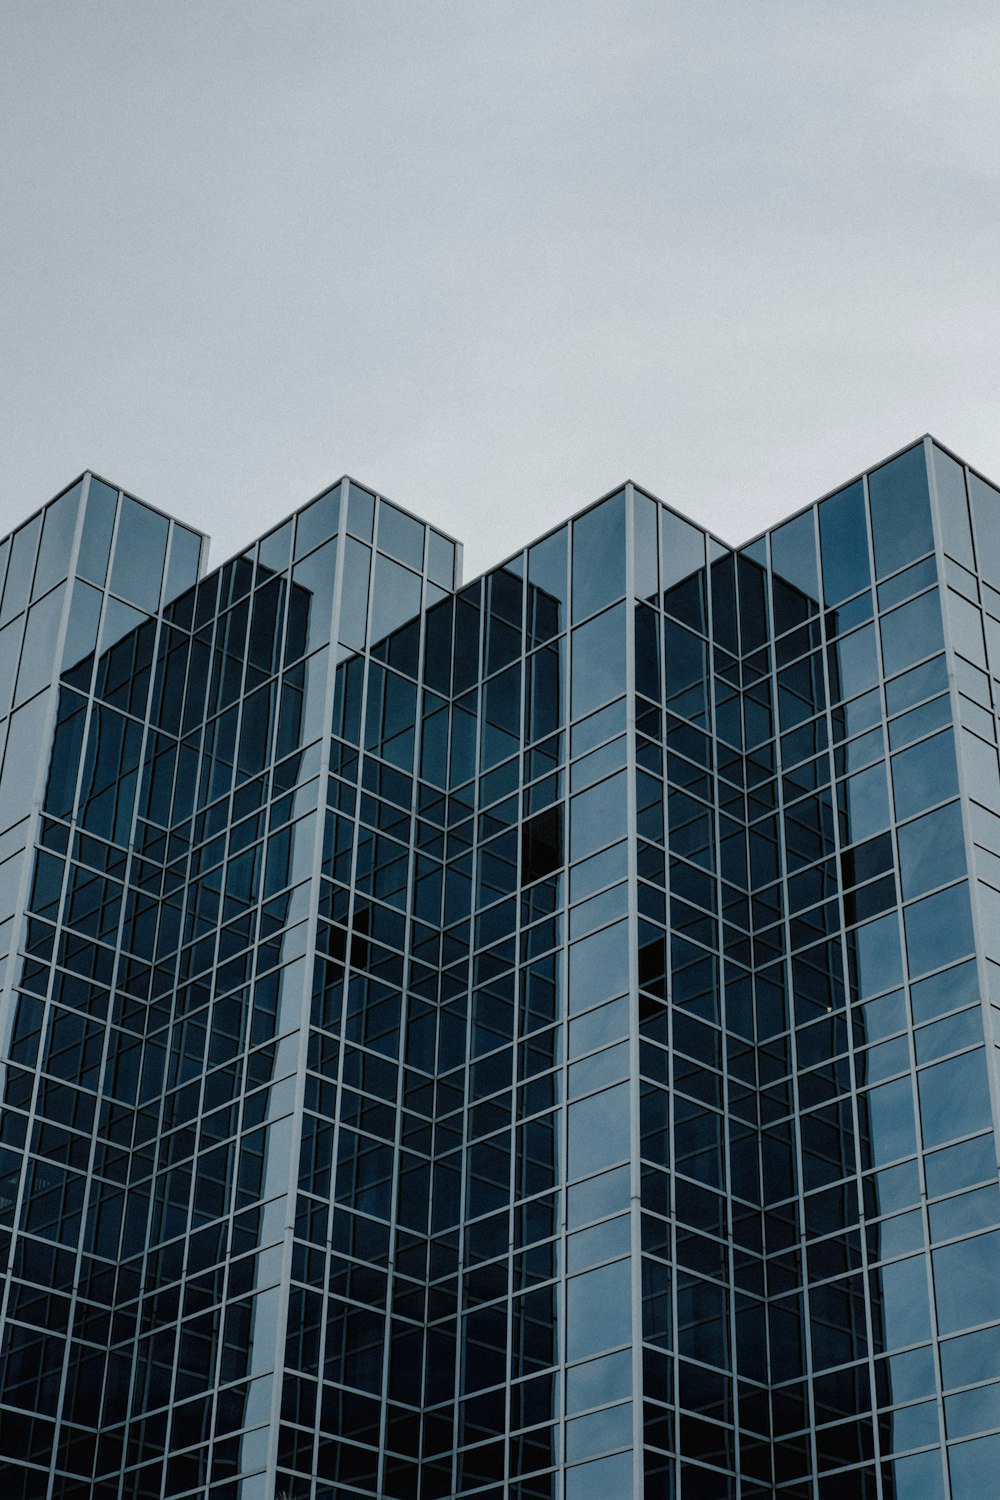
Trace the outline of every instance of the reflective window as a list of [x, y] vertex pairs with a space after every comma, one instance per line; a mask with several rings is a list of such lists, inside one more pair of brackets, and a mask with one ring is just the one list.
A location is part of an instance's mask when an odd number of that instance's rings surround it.
[[124, 495], [118, 526], [110, 584], [111, 590], [125, 600], [143, 610], [152, 611], [158, 607], [166, 548], [168, 524], [167, 519]]
[[622, 836], [626, 832], [627, 814], [627, 776], [622, 772], [571, 798], [570, 806], [570, 857], [573, 862]]
[[573, 944], [570, 949], [569, 978], [569, 1006], [572, 1013], [584, 1010], [627, 989], [629, 980], [628, 922], [620, 922]]
[[423, 570], [423, 556], [424, 528], [421, 523], [385, 501], [381, 501], [379, 515], [378, 548], [417, 571]]
[[62, 581], [68, 574], [82, 486], [78, 484], [47, 507], [45, 511], [32, 592], [32, 597], [38, 599], [48, 592], [56, 583]]
[[904, 920], [909, 971], [912, 978], [942, 966], [972, 951], [974, 947], [972, 922], [967, 885], [963, 883], [912, 904], [905, 909]]
[[902, 819], [957, 794], [958, 783], [952, 732], [948, 731], [892, 756], [892, 776], [896, 819]]
[[966, 873], [965, 846], [960, 804], [956, 802], [905, 825], [898, 830], [898, 840], [902, 893], [906, 900]]
[[933, 532], [923, 444], [919, 444], [869, 475], [869, 493], [876, 575], [882, 577], [933, 550]]
[[944, 642], [938, 591], [932, 590], [882, 617], [880, 624], [884, 669], [886, 676], [891, 676], [924, 657], [941, 650]]
[[625, 593], [625, 520], [624, 491], [620, 493], [578, 518], [573, 527], [573, 619], [579, 621]]
[[568, 1113], [568, 1176], [576, 1178], [601, 1171], [627, 1156], [629, 1151], [629, 1118], [628, 1085], [623, 1083], [570, 1105]]
[[339, 528], [340, 506], [340, 486], [338, 485], [306, 506], [297, 516], [295, 527], [295, 557], [300, 558], [336, 534]]
[[874, 1292], [881, 1316], [884, 1347], [889, 1350], [924, 1342], [931, 1337], [931, 1324], [926, 1260], [922, 1254], [883, 1267], [874, 1278]]
[[117, 505], [117, 492], [95, 477], [91, 476], [84, 524], [81, 535], [77, 564], [77, 571], [80, 576], [101, 587], [105, 584]]
[[630, 1260], [622, 1260], [570, 1279], [567, 1289], [567, 1359], [572, 1361], [585, 1358], [630, 1341], [631, 1319], [631, 1291]]
[[974, 524], [976, 550], [980, 572], [986, 579], [1000, 579], [1000, 492], [977, 475], [968, 473], [968, 490]]
[[626, 617], [624, 604], [595, 617], [572, 632], [572, 713], [574, 718], [585, 716], [604, 702], [620, 695], [626, 685], [625, 636]]
[[867, 533], [863, 485], [859, 481], [821, 503], [818, 510], [825, 603], [829, 606], [835, 605], [870, 585]]
[[994, 1435], [959, 1444], [949, 1449], [949, 1460], [952, 1500], [982, 1500], [995, 1485], [997, 1472], [1000, 1461], [1000, 1435]]
[[1000, 1231], [994, 1231], [977, 1237], [945, 1246], [932, 1252], [935, 1294], [939, 1329], [942, 1334], [953, 1333], [977, 1324], [989, 1322], [1000, 1318]]
[[964, 471], [962, 466], [936, 446], [932, 445], [932, 460], [938, 499], [938, 504], [944, 550], [971, 570], [975, 568]]
[[772, 599], [775, 635], [779, 635], [806, 620], [817, 611], [819, 595], [814, 512], [810, 510], [775, 530], [771, 535], [772, 581]]
[[919, 1071], [918, 1086], [923, 1140], [925, 1148], [941, 1145], [947, 1140], [983, 1129], [991, 1120], [988, 1083], [982, 1048]]

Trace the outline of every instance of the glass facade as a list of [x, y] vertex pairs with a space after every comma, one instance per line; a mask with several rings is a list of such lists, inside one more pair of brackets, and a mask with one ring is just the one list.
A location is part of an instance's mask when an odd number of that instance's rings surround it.
[[450, 1500], [981, 1500], [995, 1491], [1000, 1448], [1000, 1255], [996, 1048], [1000, 1041], [1000, 492], [927, 438], [736, 551], [629, 483], [467, 586], [456, 543], [347, 478], [207, 576], [202, 536], [88, 474], [0, 543], [0, 1312], [0, 1488], [5, 1500]]

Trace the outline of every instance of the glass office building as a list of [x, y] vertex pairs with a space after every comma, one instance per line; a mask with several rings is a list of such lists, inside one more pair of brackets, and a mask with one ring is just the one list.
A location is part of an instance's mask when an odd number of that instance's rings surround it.
[[203, 537], [89, 474], [0, 542], [0, 1265], [0, 1492], [6, 1500], [450, 1500], [985, 1500], [1000, 1475], [1000, 1217], [996, 1048], [1000, 1035], [1000, 492], [927, 437], [739, 550], [728, 547], [630, 483], [467, 586], [453, 541], [346, 478], [216, 571], [205, 574]]

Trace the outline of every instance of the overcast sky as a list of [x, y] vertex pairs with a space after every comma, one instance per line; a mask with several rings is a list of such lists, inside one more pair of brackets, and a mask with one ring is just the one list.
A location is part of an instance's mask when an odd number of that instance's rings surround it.
[[4, 0], [0, 3], [0, 531], [7, 529], [87, 466], [210, 533], [217, 563], [347, 470], [465, 541], [467, 578], [624, 479], [632, 477], [729, 540], [741, 541], [928, 429], [986, 472], [1000, 478], [1000, 11], [993, 0], [836, 0]]

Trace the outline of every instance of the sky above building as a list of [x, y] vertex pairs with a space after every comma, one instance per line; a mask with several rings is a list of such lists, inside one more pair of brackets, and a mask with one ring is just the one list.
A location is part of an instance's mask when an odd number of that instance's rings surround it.
[[211, 534], [217, 563], [346, 471], [464, 541], [469, 577], [629, 476], [735, 543], [930, 429], [987, 474], [1000, 475], [997, 247], [1000, 242], [1000, 12], [986, 0], [798, 5], [791, 0], [587, 0], [444, 0], [404, 5], [397, 0], [174, 0], [4, 0], [0, 17], [0, 530], [6, 530], [87, 466]]

